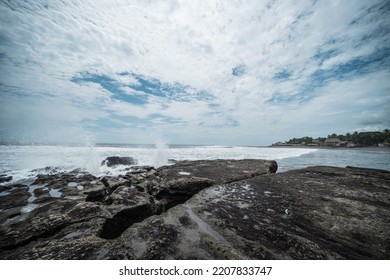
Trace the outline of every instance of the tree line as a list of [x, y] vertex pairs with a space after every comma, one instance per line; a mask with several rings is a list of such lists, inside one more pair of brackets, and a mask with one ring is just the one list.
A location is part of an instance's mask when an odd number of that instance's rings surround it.
[[307, 145], [316, 143], [321, 142], [323, 143], [326, 139], [331, 138], [337, 138], [343, 141], [347, 141], [353, 143], [357, 145], [368, 146], [376, 146], [383, 143], [390, 144], [390, 129], [386, 129], [382, 131], [366, 132], [357, 132], [342, 134], [338, 135], [334, 133], [329, 135], [326, 137], [321, 137], [315, 138], [309, 137], [293, 138], [286, 142], [288, 144], [301, 144], [303, 143]]

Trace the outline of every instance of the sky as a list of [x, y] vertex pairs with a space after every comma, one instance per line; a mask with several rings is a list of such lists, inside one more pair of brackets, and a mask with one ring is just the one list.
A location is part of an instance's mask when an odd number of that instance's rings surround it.
[[0, 141], [55, 143], [125, 143], [152, 144], [159, 140], [169, 144], [231, 145], [265, 145], [302, 136], [319, 137], [356, 131], [370, 131], [390, 128], [390, 2], [373, 0], [329, 1], [216, 1], [210, 0], [188, 1], [169, 0], [115, 1], [44, 1], [0, 0]]

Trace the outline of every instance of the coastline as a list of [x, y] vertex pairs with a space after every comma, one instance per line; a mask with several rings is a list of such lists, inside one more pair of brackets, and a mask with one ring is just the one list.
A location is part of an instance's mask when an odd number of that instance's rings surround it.
[[266, 147], [271, 148], [297, 148], [316, 149], [343, 150], [369, 150], [378, 151], [376, 150], [390, 151], [390, 147], [369, 146], [357, 147], [343, 147], [323, 146], [317, 146], [299, 145], [271, 145]]
[[[310, 167], [277, 173], [277, 162], [270, 160], [239, 160], [211, 160], [183, 161], [158, 168], [147, 166], [134, 167], [124, 175], [96, 177], [80, 170], [49, 175], [40, 175], [29, 186], [24, 184], [0, 186], [0, 204], [2, 208], [0, 214], [0, 259], [329, 259], [389, 259], [388, 221], [390, 172], [366, 168]], [[365, 216], [364, 223], [359, 222], [361, 214]]]

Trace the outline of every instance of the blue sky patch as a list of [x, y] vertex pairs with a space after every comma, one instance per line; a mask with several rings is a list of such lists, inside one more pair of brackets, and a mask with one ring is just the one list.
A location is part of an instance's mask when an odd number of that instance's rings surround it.
[[319, 62], [321, 66], [323, 62], [333, 57], [334, 57], [339, 54], [339, 51], [335, 49], [331, 49], [333, 50], [321, 51], [319, 51], [315, 54], [313, 58], [319, 61]]
[[322, 70], [317, 70], [310, 76], [309, 80], [309, 84], [316, 86], [321, 86], [325, 85], [328, 81], [333, 80], [342, 80], [346, 78], [350, 78], [351, 76], [368, 74], [374, 71], [377, 71], [382, 68], [384, 69], [390, 66], [390, 48], [385, 48], [376, 52], [375, 52], [368, 56], [364, 57], [358, 57], [351, 60], [345, 63], [336, 65], [330, 69]]
[[159, 95], [164, 95], [164, 87], [162, 83], [158, 80], [153, 78], [147, 78], [140, 75], [138, 75], [131, 73], [126, 72], [118, 73], [124, 77], [125, 76], [130, 76], [136, 79], [138, 83], [139, 84], [132, 84], [124, 85], [132, 89], [139, 91], [145, 92], [145, 93], [158, 96]]
[[[213, 96], [209, 93], [205, 91], [198, 91], [190, 86], [179, 83], [163, 83], [159, 80], [127, 72], [117, 73], [121, 76], [129, 76], [136, 80], [136, 83], [124, 84], [106, 75], [94, 74], [86, 72], [77, 77], [73, 77], [71, 81], [78, 84], [81, 84], [89, 82], [98, 84], [113, 95], [113, 99], [127, 102], [138, 105], [146, 104], [149, 96], [153, 96], [166, 98], [167, 100], [171, 100], [183, 102], [190, 102], [194, 100], [200, 100], [209, 101], [213, 99]], [[126, 88], [134, 90], [133, 94], [125, 90]]]
[[291, 72], [287, 70], [282, 70], [284, 71], [278, 72], [276, 73], [273, 78], [275, 80], [279, 80], [281, 81], [286, 80], [291, 77], [292, 73]]
[[[348, 62], [336, 65], [329, 69], [321, 69], [316, 71], [308, 77], [307, 82], [303, 84], [298, 92], [287, 94], [275, 93], [272, 97], [266, 100], [265, 103], [270, 104], [287, 104], [292, 102], [296, 102], [300, 103], [309, 101], [315, 97], [313, 93], [316, 88], [324, 87], [330, 82], [336, 80], [340, 81], [368, 74], [381, 69], [388, 69], [390, 66], [390, 48], [385, 48], [365, 57], [358, 57], [349, 61]], [[286, 79], [288, 76], [288, 72], [283, 71], [274, 76], [274, 79]], [[323, 59], [332, 56], [334, 52], [325, 52], [318, 56], [318, 59]]]
[[87, 72], [83, 74], [79, 77], [75, 77], [71, 79], [71, 81], [78, 84], [82, 84], [88, 82], [99, 84], [103, 88], [113, 94], [113, 99], [114, 99], [131, 103], [141, 105], [146, 103], [147, 99], [146, 97], [127, 93], [122, 88], [123, 85], [120, 84], [115, 80], [105, 75], [91, 74]]
[[237, 76], [237, 77], [241, 76], [245, 74], [247, 69], [246, 70], [246, 66], [244, 64], [240, 64], [236, 66], [237, 67], [232, 68], [232, 74], [233, 76]]
[[295, 95], [284, 94], [278, 93], [274, 93], [273, 96], [265, 101], [266, 104], [270, 104], [279, 105], [291, 103], [293, 101], [295, 101], [297, 96]]

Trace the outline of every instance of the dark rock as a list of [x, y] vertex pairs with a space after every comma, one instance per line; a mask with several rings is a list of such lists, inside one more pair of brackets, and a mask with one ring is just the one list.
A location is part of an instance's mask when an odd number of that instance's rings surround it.
[[164, 210], [180, 203], [182, 203], [201, 190], [209, 187], [215, 184], [219, 184], [232, 182], [270, 173], [274, 173], [277, 169], [276, 161], [256, 160], [247, 159], [249, 160], [211, 160], [189, 161], [182, 161], [170, 166], [163, 166], [157, 170], [158, 174], [161, 179], [160, 186], [154, 192], [155, 197], [160, 200], [165, 200]]
[[[72, 200], [60, 199], [44, 205], [37, 208], [30, 213], [28, 218], [18, 223], [7, 225], [0, 225], [0, 251], [4, 251], [0, 254], [0, 258], [33, 258], [33, 256], [44, 259], [49, 258], [57, 259], [61, 256], [71, 259], [74, 259], [75, 250], [79, 247], [85, 247], [89, 244], [75, 244], [76, 248], [72, 248], [64, 246], [62, 253], [59, 249], [59, 244], [66, 243], [64, 240], [58, 241], [58, 239], [64, 237], [64, 232], [68, 232], [75, 228], [83, 232], [83, 236], [87, 239], [97, 235], [105, 220], [105, 214], [99, 206], [93, 203], [87, 202], [80, 202]], [[82, 258], [80, 254], [78, 258]]]
[[37, 197], [43, 196], [44, 195], [48, 195], [49, 193], [49, 189], [47, 188], [36, 188], [35, 190], [34, 188], [33, 194]]
[[188, 161], [181, 161], [173, 165], [160, 167], [157, 171], [162, 178], [165, 178], [165, 181], [170, 180], [176, 180], [180, 178], [194, 177], [203, 178], [210, 180], [215, 184], [226, 183], [245, 179], [260, 175], [271, 173], [275, 173], [277, 170], [277, 164], [275, 161], [267, 160], [246, 159], [244, 160], [210, 160]]
[[[271, 175], [259, 176], [252, 179], [206, 188], [186, 202], [171, 209], [159, 216], [154, 216], [139, 224], [135, 224], [122, 234], [120, 242], [113, 247], [124, 246], [137, 258], [144, 259], [321, 259], [390, 259], [390, 253], [390, 184], [390, 173], [372, 170], [325, 167], [313, 167]], [[143, 248], [136, 244], [146, 244]]]
[[[93, 248], [95, 244], [99, 244], [99, 249], [103, 244], [103, 240], [96, 237], [106, 219], [104, 211], [96, 204], [88, 202], [81, 202], [63, 199], [42, 206], [32, 211], [27, 219], [18, 223], [7, 225], [0, 225], [0, 258], [21, 259], [29, 258], [46, 259], [77, 259], [92, 258], [88, 255]], [[80, 241], [75, 243], [71, 237], [79, 236]]]
[[83, 192], [84, 196], [85, 194], [86, 196], [85, 200], [88, 201], [95, 202], [93, 201], [98, 201], [102, 202], [106, 200], [108, 193], [109, 195], [109, 189], [108, 191], [107, 187], [102, 184], [100, 185], [98, 185]]
[[110, 189], [110, 192], [115, 191], [118, 187], [122, 186], [126, 186], [130, 187], [132, 183], [132, 182], [129, 178], [125, 178], [118, 176], [119, 177], [111, 176], [106, 176], [101, 179], [101, 183], [103, 183], [106, 188]]
[[8, 209], [4, 212], [0, 212], [0, 224], [6, 222], [8, 219], [9, 223], [11, 220], [17, 220], [21, 215], [21, 207], [13, 207], [15, 208]]
[[45, 204], [53, 201], [56, 200], [61, 199], [58, 197], [52, 197], [48, 195], [43, 195], [45, 196], [41, 196], [37, 198], [32, 202], [35, 204], [41, 205], [39, 204]]
[[31, 184], [34, 185], [43, 185], [49, 182], [53, 181], [53, 176], [49, 175], [38, 174], [35, 179], [33, 183]]
[[[0, 253], [0, 258], [32, 258], [73, 259], [96, 258], [100, 259], [109, 258], [119, 259], [124, 258], [131, 259], [135, 257], [131, 252], [118, 247], [111, 249], [120, 235], [129, 228], [155, 214], [159, 214], [177, 204], [182, 203], [201, 190], [218, 182], [222, 183], [241, 178], [247, 178], [272, 171], [273, 162], [255, 161], [248, 162], [242, 161], [229, 161], [225, 163], [221, 161], [199, 161], [192, 164], [184, 163], [157, 170], [151, 167], [137, 167], [125, 175], [104, 177], [99, 181], [96, 177], [81, 171], [74, 172], [39, 175], [31, 187], [20, 186], [18, 192], [24, 191], [24, 195], [18, 195], [24, 199], [19, 208], [15, 206], [16, 197], [12, 196], [9, 205], [15, 208], [5, 210], [1, 217], [1, 221], [12, 220], [9, 224], [0, 225], [0, 247], [4, 253]], [[153, 246], [149, 249], [148, 258], [153, 258], [157, 256], [159, 246], [166, 248], [166, 253], [171, 252], [170, 246], [178, 237], [170, 236], [153, 241]], [[160, 228], [161, 232], [174, 233], [172, 226], [161, 224]], [[3, 186], [2, 193], [15, 192], [17, 186]], [[30, 202], [30, 209], [27, 213], [22, 211], [21, 206], [26, 206]], [[182, 218], [180, 223], [184, 224], [190, 220]], [[212, 173], [208, 172], [207, 166], [213, 166]], [[239, 168], [243, 168], [240, 177]], [[188, 170], [196, 175], [188, 174]], [[30, 192], [35, 196], [30, 198]], [[155, 231], [153, 236], [159, 232]], [[183, 170], [184, 165], [187, 169]]]
[[133, 166], [131, 169], [131, 174], [144, 173], [146, 173], [154, 169], [154, 167], [153, 166], [149, 166], [145, 165], [146, 166]]
[[0, 175], [0, 183], [8, 182], [12, 180], [13, 177], [11, 176], [4, 175]]
[[134, 165], [138, 164], [138, 161], [135, 159], [131, 157], [127, 157], [111, 156], [112, 157], [107, 157], [106, 159], [102, 161], [101, 165], [105, 165], [109, 167], [120, 165]]
[[28, 201], [28, 199], [31, 195], [28, 190], [28, 186], [20, 184], [15, 184], [17, 185], [8, 186], [8, 189], [1, 194], [0, 199], [0, 210], [5, 210], [17, 207], [21, 207], [27, 205]]
[[6, 186], [0, 185], [0, 193], [5, 192], [6, 192], [12, 188], [9, 186], [8, 186], [4, 185]]
[[84, 172], [78, 173], [73, 173], [73, 170], [72, 172], [66, 173], [61, 173], [50, 175], [41, 174], [37, 175], [35, 181], [31, 184], [34, 185], [45, 185], [50, 186], [53, 188], [61, 188], [66, 186], [70, 183], [85, 184], [90, 184], [90, 182], [98, 180], [99, 179], [90, 174]]
[[44, 168], [40, 168], [32, 170], [32, 172], [37, 173], [49, 175], [53, 175], [59, 173], [60, 173], [61, 169], [58, 167], [52, 167], [48, 166]]
[[141, 221], [154, 214], [154, 203], [149, 195], [147, 194], [125, 186], [120, 186], [110, 195], [110, 205], [105, 207], [106, 211], [110, 213], [110, 217], [105, 222], [100, 233], [100, 237], [107, 239], [113, 239], [118, 237], [128, 228], [135, 223]]
[[[11, 202], [1, 201], [0, 223], [0, 259], [390, 259], [390, 253], [390, 225], [390, 172], [356, 168], [315, 167], [275, 174], [277, 165], [274, 161], [251, 160], [233, 161], [210, 161], [180, 162], [174, 165], [156, 169], [144, 169], [121, 176], [103, 177], [101, 181], [89, 174], [60, 173], [44, 178], [45, 184], [30, 186], [1, 186], [2, 198], [11, 198]], [[61, 197], [52, 197], [53, 191], [61, 191]]]
[[159, 189], [155, 192], [154, 197], [160, 202], [159, 207], [159, 213], [176, 205], [184, 202], [203, 189], [207, 188], [213, 185], [213, 181], [209, 179], [205, 178], [191, 177], [186, 178], [180, 178], [175, 180], [171, 180], [166, 182], [161, 185]]

